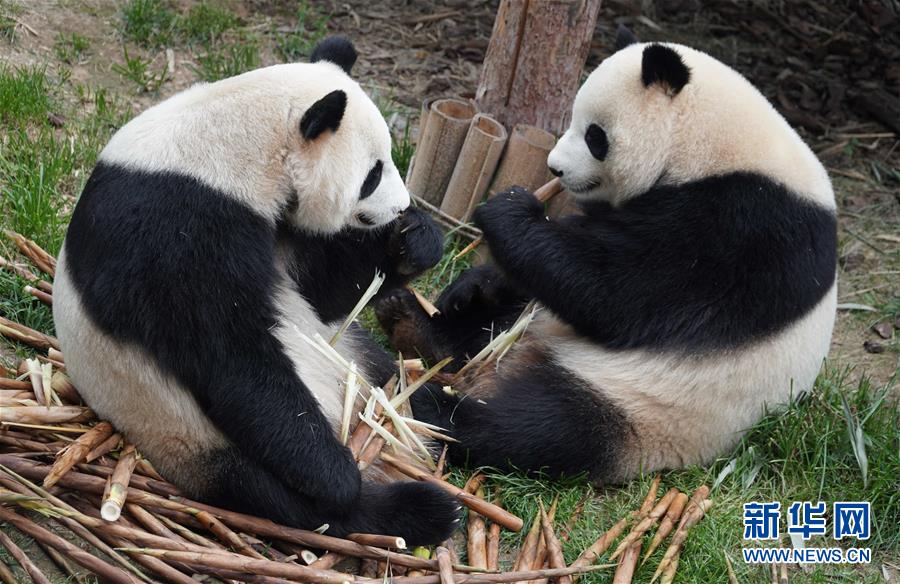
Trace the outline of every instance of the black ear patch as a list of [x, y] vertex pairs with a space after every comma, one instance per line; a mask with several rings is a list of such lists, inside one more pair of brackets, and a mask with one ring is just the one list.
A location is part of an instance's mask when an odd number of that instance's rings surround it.
[[639, 42], [634, 33], [627, 27], [623, 24], [619, 24], [617, 28], [614, 44], [615, 52], [617, 52], [631, 45]]
[[327, 130], [337, 131], [346, 109], [347, 97], [343, 90], [335, 90], [315, 102], [304, 114], [300, 122], [300, 131], [305, 140], [314, 140]]
[[645, 86], [649, 86], [655, 83], [666, 84], [676, 95], [690, 80], [690, 71], [676, 51], [669, 47], [658, 44], [652, 44], [644, 48], [642, 66], [642, 79]]
[[314, 48], [310, 56], [310, 62], [327, 61], [338, 65], [349, 75], [353, 66], [357, 59], [358, 55], [351, 41], [345, 37], [341, 36], [331, 36], [319, 42]]

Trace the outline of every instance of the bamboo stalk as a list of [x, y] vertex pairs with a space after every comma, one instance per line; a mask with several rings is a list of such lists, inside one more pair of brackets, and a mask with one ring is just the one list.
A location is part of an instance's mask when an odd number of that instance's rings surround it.
[[85, 460], [90, 451], [111, 436], [113, 432], [112, 425], [104, 421], [97, 424], [59, 452], [50, 472], [45, 478], [43, 484], [45, 488], [49, 488], [56, 484], [59, 478], [71, 469], [76, 464]]
[[629, 546], [626, 551], [621, 557], [613, 578], [613, 584], [631, 584], [640, 556], [641, 542], [637, 541]]
[[499, 570], [500, 541], [501, 526], [496, 523], [491, 523], [486, 544], [487, 566], [487, 570]]
[[41, 527], [24, 517], [4, 507], [0, 507], [0, 518], [9, 523], [28, 535], [47, 544], [92, 572], [116, 584], [138, 584], [140, 580], [120, 569], [107, 563], [49, 531]]
[[52, 307], [53, 303], [52, 296], [42, 290], [40, 290], [29, 285], [24, 286], [24, 291], [32, 296], [44, 304]]
[[609, 548], [612, 543], [622, 532], [628, 524], [628, 518], [623, 518], [615, 524], [589, 547], [582, 552], [579, 556], [571, 565], [574, 566], [587, 566], [591, 565]]
[[0, 543], [7, 551], [25, 571], [35, 584], [51, 584], [50, 580], [43, 573], [19, 547], [12, 540], [4, 531], [0, 530]]
[[440, 479], [443, 475], [447, 457], [448, 451], [448, 444], [444, 443], [442, 450], [437, 462], [433, 475], [436, 478]]
[[87, 584], [87, 579], [84, 575], [80, 574], [68, 559], [55, 549], [45, 544], [38, 543], [42, 549], [53, 562], [63, 573], [67, 575], [67, 581], [77, 584]]
[[81, 404], [83, 401], [67, 375], [59, 370], [53, 373], [51, 380], [51, 387], [64, 401], [70, 404]]
[[417, 290], [411, 286], [407, 286], [407, 289], [411, 291], [419, 304], [428, 315], [430, 318], [440, 314], [440, 310], [430, 301]]
[[403, 461], [398, 458], [386, 453], [382, 453], [382, 460], [406, 475], [417, 480], [430, 483], [443, 489], [454, 496], [465, 505], [491, 520], [513, 531], [520, 531], [523, 526], [522, 520], [503, 509], [484, 500], [473, 496], [455, 486], [434, 477], [427, 472]]
[[112, 522], [118, 519], [128, 494], [128, 487], [134, 468], [137, 463], [137, 453], [133, 444], [126, 444], [120, 455], [114, 471], [110, 477], [103, 495], [101, 507], [101, 515], [104, 520]]
[[582, 515], [586, 504], [590, 496], [588, 491], [585, 495], [580, 498], [566, 524], [559, 538], [561, 542], [567, 542], [571, 536], [576, 524]]
[[[545, 511], [542, 502], [540, 503], [541, 523], [544, 540], [546, 542], [548, 562], [551, 568], [565, 568], [566, 564], [561, 544], [554, 532], [552, 520]], [[573, 579], [569, 576], [561, 576], [556, 579], [557, 584], [571, 584]]]
[[[467, 563], [474, 568], [487, 569], [488, 565], [487, 558], [487, 548], [486, 527], [484, 518], [476, 513], [469, 513], [467, 524]], [[484, 491], [483, 487], [479, 485], [474, 491], [474, 496], [484, 500]], [[468, 491], [468, 483], [466, 486]]]
[[[609, 569], [613, 564], [605, 565], [589, 566], [576, 568], [570, 567], [562, 569], [551, 568], [547, 569], [497, 573], [478, 573], [466, 574], [454, 573], [455, 584], [484, 584], [539, 580], [586, 573]], [[442, 583], [438, 575], [433, 576], [413, 577], [395, 577], [390, 580], [391, 584], [438, 584]], [[380, 580], [355, 579], [359, 584], [379, 584]]]
[[647, 494], [640, 507], [637, 516], [638, 520], [643, 519], [652, 509], [657, 496], [659, 487], [661, 482], [661, 475], [657, 474], [653, 480]]
[[23, 266], [15, 263], [0, 255], [0, 268], [5, 268], [26, 280], [34, 283], [45, 292], [52, 294], [52, 285], [44, 280], [41, 279], [35, 274]]
[[665, 517], [661, 520], [660, 525], [645, 553], [642, 561], [642, 565], [646, 561], [672, 531], [680, 520], [684, 510], [688, 501], [688, 495], [684, 493], [679, 492], [668, 508]]
[[13, 572], [4, 562], [0, 561], [0, 581], [4, 584], [20, 584], [20, 583]]
[[379, 547], [389, 549], [406, 549], [407, 545], [404, 538], [395, 536], [374, 534], [352, 533], [345, 538], [351, 541], [364, 545]]
[[94, 412], [88, 408], [76, 406], [24, 406], [3, 408], [0, 414], [0, 423], [35, 424], [81, 423], [94, 419]]
[[46, 350], [52, 347], [59, 350], [59, 344], [56, 338], [39, 332], [28, 327], [2, 317], [0, 317], [0, 334], [18, 342], [31, 346], [37, 349]]
[[439, 546], [435, 549], [435, 554], [438, 562], [440, 581], [441, 584], [456, 584], [455, 582], [452, 563], [450, 557], [449, 551], [445, 547]]
[[17, 390], [28, 391], [32, 389], [32, 384], [29, 382], [12, 379], [0, 378], [0, 389], [7, 390]]
[[262, 555], [255, 550], [235, 533], [207, 511], [198, 511], [195, 515], [195, 517], [205, 529], [217, 537], [219, 541], [243, 555], [258, 559], [266, 559]]
[[640, 540], [644, 535], [667, 511], [673, 501], [680, 492], [675, 488], [671, 488], [659, 501], [647, 515], [647, 516], [636, 524], [628, 535], [623, 539], [610, 557], [610, 560], [615, 560], [635, 542]]
[[488, 189], [497, 167], [507, 139], [507, 132], [504, 126], [487, 114], [480, 113], [475, 115], [468, 129], [440, 207], [447, 214], [463, 221], [468, 221], [475, 206], [482, 200]]
[[[669, 568], [672, 563], [677, 561], [684, 543], [690, 530], [704, 515], [713, 505], [712, 501], [708, 499], [703, 499], [700, 503], [687, 509], [678, 528], [673, 536], [672, 541], [651, 580], [651, 584], [662, 574]], [[674, 577], [674, 571], [671, 576]]]
[[332, 552], [326, 552], [309, 566], [316, 569], [331, 569], [337, 564], [345, 558], [343, 555]]
[[723, 554], [725, 557], [728, 576], [729, 584], [739, 584], [730, 558], [727, 553], [723, 549]]
[[345, 584], [353, 580], [352, 576], [329, 570], [321, 570], [294, 563], [283, 563], [262, 559], [262, 560], [231, 553], [203, 552], [195, 552], [142, 548], [123, 548], [119, 550], [148, 555], [152, 557], [179, 562], [193, 566], [199, 565], [245, 573], [291, 579], [324, 584]]
[[170, 529], [159, 519], [141, 506], [129, 502], [125, 507], [131, 517], [135, 519], [146, 530], [153, 534], [163, 537], [169, 538], [176, 541], [187, 541]]
[[56, 262], [55, 258], [48, 253], [33, 241], [12, 230], [4, 230], [5, 235], [12, 240], [22, 253], [28, 257], [40, 270], [52, 277], [55, 277], [55, 270]]
[[536, 515], [522, 544], [519, 549], [519, 553], [514, 564], [514, 571], [522, 571], [532, 569], [534, 564], [538, 546], [541, 535], [540, 518]]
[[90, 463], [118, 447], [122, 439], [122, 435], [115, 433], [91, 450], [86, 457], [86, 462]]
[[40, 405], [47, 406], [51, 405], [45, 392], [44, 385], [42, 381], [43, 374], [39, 362], [35, 359], [26, 359], [26, 365], [28, 369], [29, 379], [32, 386], [32, 390], [35, 396], [36, 400]]
[[[530, 569], [539, 570], [548, 567], [549, 553], [548, 543], [543, 533], [543, 522], [539, 513], [534, 520], [541, 522], [541, 529], [537, 547], [532, 561], [530, 566], [523, 566], [524, 569]], [[558, 502], [558, 496], [554, 498], [548, 513], [549, 521], [552, 527], [555, 517]], [[547, 584], [547, 579], [532, 580], [528, 584]], [[539, 500], [540, 509], [543, 510], [543, 503]]]

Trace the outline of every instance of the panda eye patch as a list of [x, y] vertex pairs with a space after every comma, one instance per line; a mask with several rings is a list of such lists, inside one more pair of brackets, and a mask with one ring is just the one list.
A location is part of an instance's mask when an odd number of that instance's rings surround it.
[[596, 124], [591, 124], [588, 128], [585, 135], [585, 141], [592, 155], [599, 160], [604, 160], [608, 154], [609, 145], [606, 133], [601, 127]]
[[360, 191], [359, 199], [362, 200], [370, 196], [375, 190], [381, 181], [383, 164], [381, 160], [378, 160], [369, 172], [364, 181]]

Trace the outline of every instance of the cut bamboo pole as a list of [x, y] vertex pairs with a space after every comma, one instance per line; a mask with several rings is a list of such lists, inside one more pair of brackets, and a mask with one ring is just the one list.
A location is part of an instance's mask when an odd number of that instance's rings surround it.
[[682, 548], [690, 530], [704, 515], [713, 505], [713, 501], [705, 499], [698, 504], [693, 506], [689, 505], [684, 514], [681, 523], [673, 536], [672, 541], [651, 580], [651, 584], [668, 569], [674, 578], [673, 569], [669, 567], [674, 563], [677, 564]]
[[631, 584], [640, 556], [641, 542], [637, 541], [629, 546], [626, 551], [621, 557], [613, 578], [613, 584]]
[[438, 314], [440, 314], [440, 310], [436, 308], [436, 306], [417, 290], [411, 286], [406, 286], [413, 294], [419, 304], [428, 315], [429, 317], [433, 317]]
[[60, 346], [56, 338], [39, 332], [30, 328], [2, 317], [0, 317], [0, 334], [11, 339], [41, 350], [46, 350], [52, 347], [59, 350]]
[[128, 489], [132, 474], [137, 462], [137, 453], [133, 444], [127, 444], [121, 452], [114, 470], [108, 481], [106, 490], [104, 492], [100, 509], [102, 518], [107, 521], [116, 521], [120, 515], [128, 493]]
[[642, 561], [642, 565], [648, 559], [675, 527], [679, 523], [688, 500], [688, 495], [684, 493], [679, 492], [668, 508], [665, 517], [661, 520], [660, 525], [645, 553]]
[[21, 407], [5, 407], [0, 414], [0, 422], [5, 423], [32, 424], [44, 424], [77, 423], [90, 421], [95, 417], [93, 411], [88, 408], [76, 406], [23, 406]]
[[122, 436], [116, 432], [89, 452], [85, 460], [88, 464], [107, 454], [118, 447], [122, 440]]
[[[488, 565], [486, 543], [487, 545], [486, 528], [485, 521], [483, 517], [475, 513], [469, 513], [467, 524], [467, 563], [474, 568], [483, 569], [487, 569]], [[478, 486], [475, 490], [474, 496], [484, 500], [484, 487]]]
[[5, 230], [5, 234], [12, 240], [22, 253], [28, 257], [40, 270], [52, 277], [55, 276], [56, 259], [48, 253], [33, 241], [12, 230]]
[[438, 546], [435, 551], [436, 558], [438, 563], [440, 580], [441, 584], [455, 584], [454, 573], [449, 551], [444, 547]]
[[47, 577], [31, 560], [12, 540], [4, 531], [0, 530], [0, 545], [7, 550], [7, 551], [25, 571], [35, 584], [51, 584], [51, 582]]
[[0, 268], [5, 268], [21, 277], [22, 278], [33, 283], [39, 288], [48, 294], [52, 294], [53, 289], [51, 284], [41, 279], [35, 274], [23, 266], [15, 263], [0, 255]]
[[407, 185], [410, 191], [435, 206], [440, 206], [471, 122], [476, 110], [472, 103], [458, 99], [439, 99], [432, 104], [424, 131], [416, 151], [417, 159]]
[[195, 517], [205, 529], [211, 533], [222, 543], [226, 546], [231, 548], [242, 555], [258, 559], [266, 559], [262, 555], [255, 550], [245, 541], [211, 514], [205, 511], [197, 511]]
[[630, 548], [633, 543], [640, 540], [644, 535], [667, 511], [672, 502], [680, 492], [675, 488], [671, 488], [656, 504], [650, 512], [633, 527], [631, 531], [619, 544], [616, 549], [610, 557], [610, 561], [616, 559]]
[[500, 163], [491, 190], [493, 194], [514, 186], [519, 186], [533, 191], [550, 180], [551, 176], [547, 164], [547, 157], [557, 141], [554, 135], [537, 127], [525, 124], [517, 124], [508, 139], [506, 150]]
[[570, 565], [575, 566], [587, 566], [591, 565], [609, 548], [612, 543], [622, 532], [628, 524], [628, 518], [623, 518], [615, 524], [588, 548], [582, 552], [578, 558]]
[[4, 584], [20, 584], [14, 573], [11, 570], [4, 562], [0, 561], [0, 581]]
[[76, 464], [84, 461], [91, 450], [107, 439], [114, 433], [112, 425], [104, 421], [97, 424], [80, 436], [71, 444], [59, 452], [50, 472], [44, 480], [43, 484], [45, 488], [50, 488], [57, 482], [60, 477], [71, 469]]
[[540, 516], [536, 515], [527, 534], [525, 539], [520, 547], [519, 553], [514, 565], [514, 571], [532, 570], [541, 536]]
[[71, 404], [81, 404], [83, 401], [68, 376], [64, 373], [60, 371], [55, 371], [51, 378], [51, 387], [64, 402]]
[[475, 207], [486, 195], [498, 166], [500, 158], [507, 140], [507, 132], [503, 125], [487, 114], [476, 114], [469, 127], [440, 207], [443, 212], [461, 221], [468, 221]]
[[340, 554], [332, 552], [327, 552], [321, 556], [314, 562], [310, 566], [310, 568], [327, 570], [332, 568], [345, 558]]
[[489, 570], [495, 571], [499, 569], [500, 543], [501, 526], [496, 523], [491, 523], [489, 530], [486, 544], [487, 568]]
[[137, 578], [118, 568], [109, 564], [51, 532], [41, 527], [24, 517], [0, 505], [0, 518], [30, 536], [47, 544], [82, 566], [101, 577], [116, 584], [137, 584], [141, 582]]
[[454, 496], [466, 506], [487, 518], [513, 531], [520, 531], [523, 526], [522, 520], [503, 509], [484, 500], [473, 496], [455, 486], [435, 478], [425, 470], [416, 467], [398, 458], [386, 453], [382, 453], [382, 460], [408, 476], [417, 480], [431, 483], [443, 489]]
[[0, 378], [0, 389], [4, 390], [8, 389], [13, 390], [18, 390], [27, 391], [32, 389], [32, 385], [30, 381], [23, 381], [12, 379]]
[[351, 541], [364, 545], [379, 547], [387, 549], [406, 549], [407, 545], [404, 538], [396, 536], [372, 534], [352, 533], [345, 537]]
[[42, 290], [35, 288], [29, 285], [24, 286], [24, 291], [46, 305], [51, 306], [53, 305], [52, 295], [47, 293]]
[[640, 520], [647, 516], [654, 506], [661, 481], [661, 475], [657, 474], [653, 479], [646, 495], [637, 513], [637, 519]]
[[[420, 115], [417, 135], [413, 137], [417, 147], [420, 145], [426, 129], [428, 120], [433, 103], [442, 98], [434, 96], [430, 96], [425, 98], [422, 102], [420, 111]], [[409, 182], [416, 165], [417, 154], [414, 152], [409, 165], [405, 179], [406, 184]]]
[[[554, 532], [552, 520], [545, 511], [542, 502], [540, 507], [542, 531], [547, 550], [547, 560], [551, 568], [565, 568], [566, 566], [562, 546]], [[573, 579], [569, 576], [561, 576], [555, 581], [559, 584], [571, 584]]]

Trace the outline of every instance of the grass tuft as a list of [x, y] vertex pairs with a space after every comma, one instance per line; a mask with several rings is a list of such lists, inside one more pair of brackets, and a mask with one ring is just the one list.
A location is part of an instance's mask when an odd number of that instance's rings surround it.
[[180, 36], [185, 40], [191, 43], [209, 44], [219, 40], [223, 34], [237, 27], [240, 22], [237, 16], [229, 10], [217, 6], [208, 2], [202, 2], [191, 8], [183, 18], [179, 19], [177, 27]]
[[290, 32], [276, 33], [275, 42], [278, 53], [285, 62], [295, 62], [308, 57], [316, 43], [327, 34], [327, 24], [330, 18], [330, 14], [319, 14], [308, 0], [301, 0], [296, 11], [296, 26]]
[[85, 37], [74, 32], [67, 35], [60, 33], [58, 34], [54, 46], [55, 53], [58, 59], [69, 64], [73, 64], [79, 61], [82, 56], [90, 47], [90, 41]]
[[237, 75], [259, 67], [260, 63], [260, 51], [258, 41], [252, 37], [239, 42], [207, 47], [207, 51], [197, 57], [198, 66], [190, 66], [197, 76], [203, 81], [212, 82]]
[[146, 47], [151, 48], [168, 45], [171, 40], [176, 22], [176, 16], [162, 0], [129, 0], [122, 9], [122, 34], [126, 39]]

